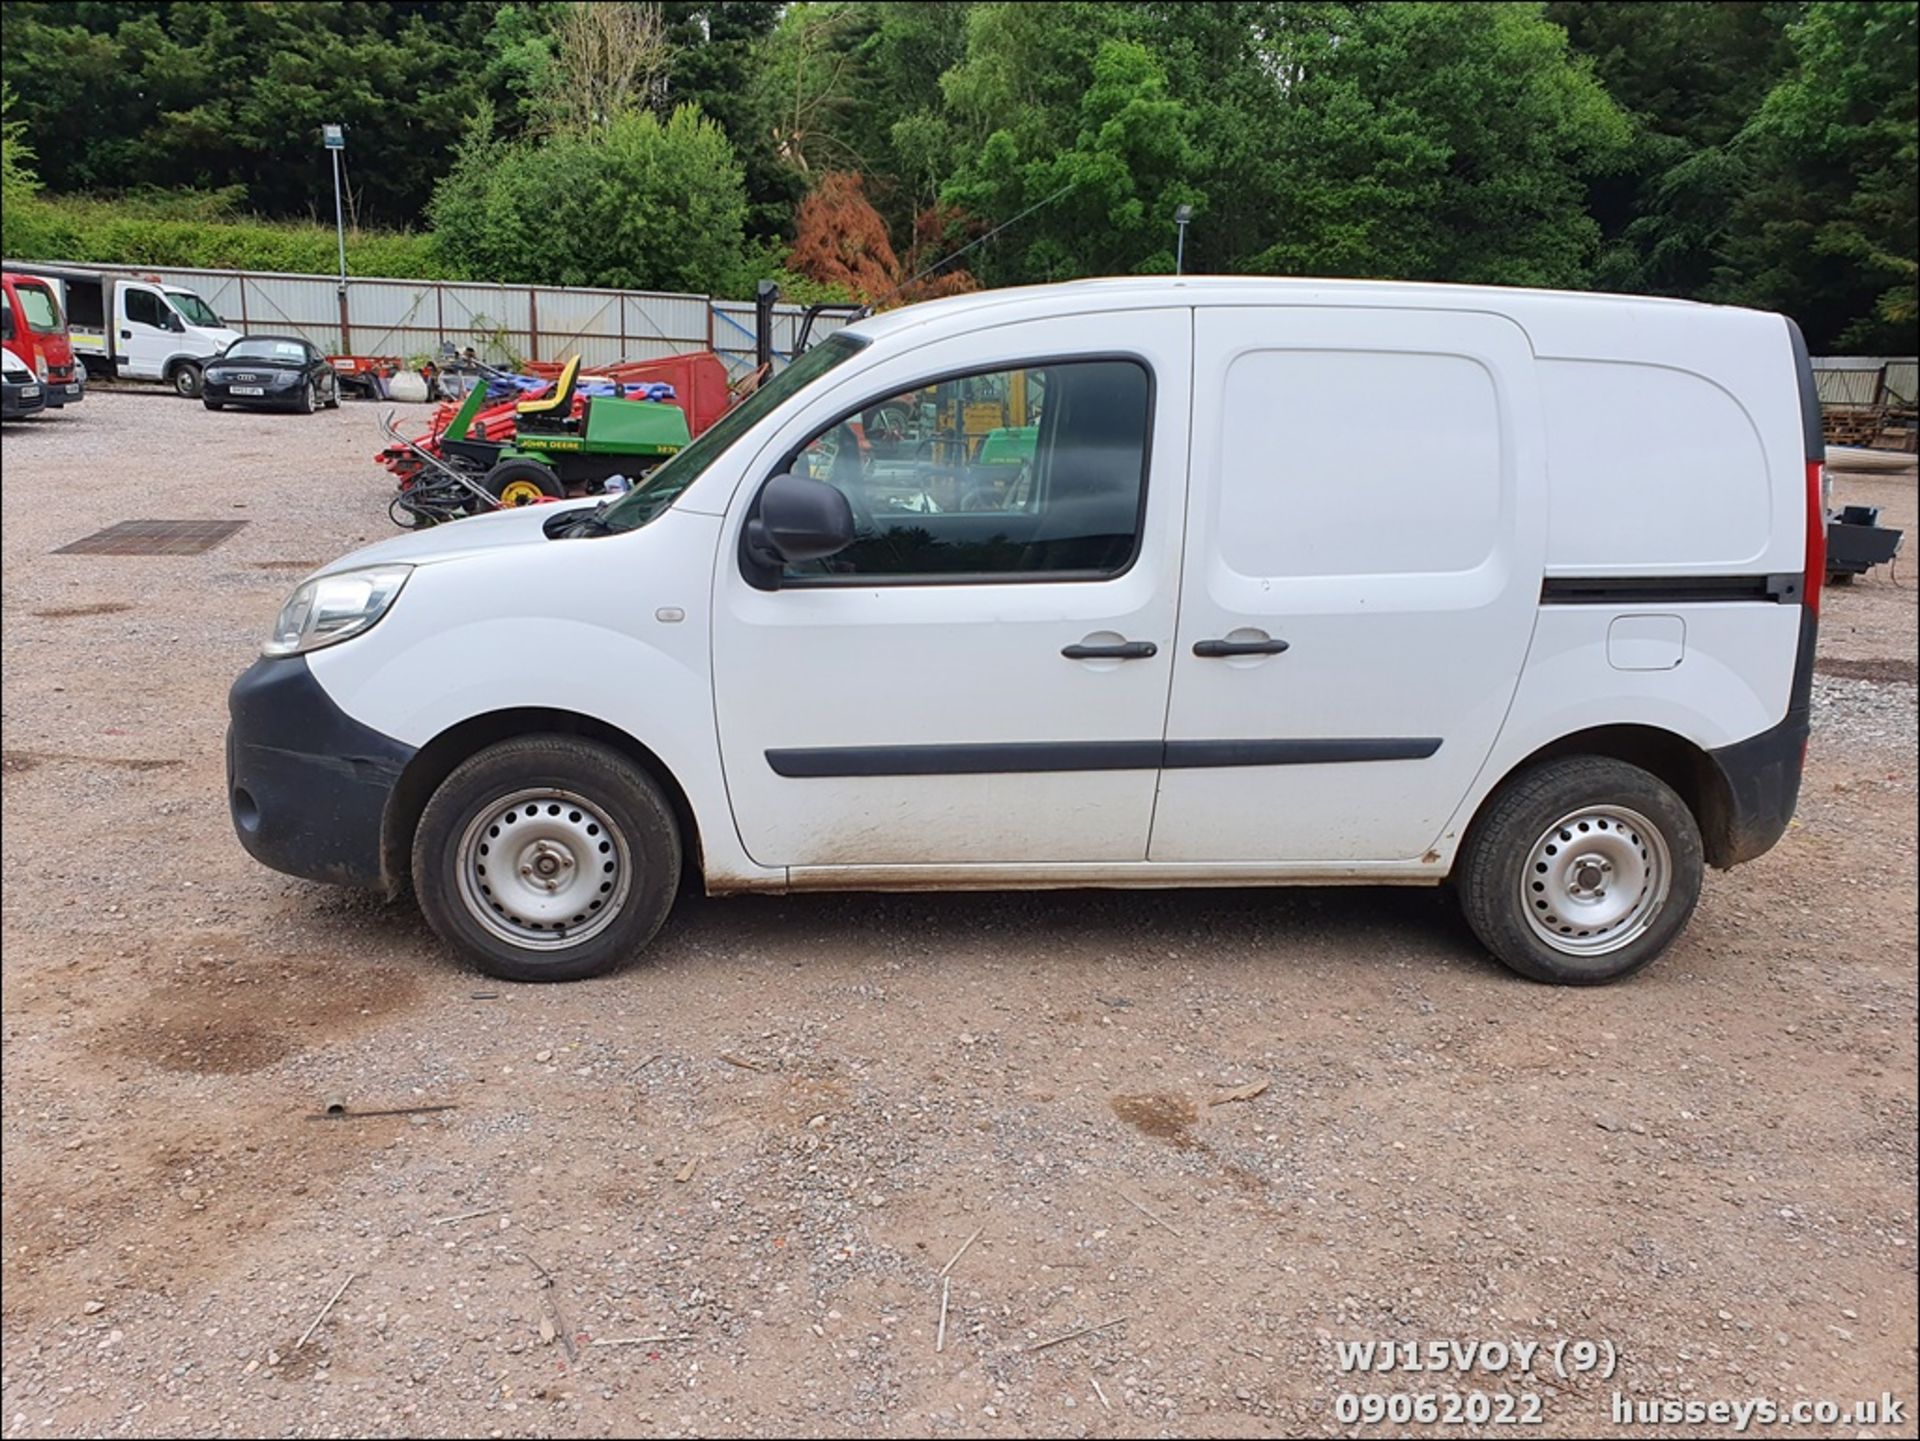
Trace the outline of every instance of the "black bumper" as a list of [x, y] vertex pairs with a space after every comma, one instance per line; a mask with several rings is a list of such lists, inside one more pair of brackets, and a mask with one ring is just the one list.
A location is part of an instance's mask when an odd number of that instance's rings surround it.
[[1722, 805], [1710, 811], [1709, 833], [1703, 836], [1708, 861], [1716, 867], [1727, 868], [1753, 859], [1771, 849], [1784, 834], [1794, 814], [1801, 785], [1810, 728], [1812, 675], [1817, 641], [1817, 617], [1802, 606], [1798, 650], [1787, 715], [1780, 724], [1734, 745], [1707, 752], [1722, 784]]
[[[46, 406], [45, 387], [36, 381], [30, 384], [6, 382], [0, 390], [0, 415], [7, 419], [20, 419], [41, 412]], [[25, 394], [32, 389], [33, 395]]]
[[415, 749], [358, 723], [339, 709], [314, 677], [304, 656], [258, 659], [230, 688], [227, 752], [228, 799], [235, 830], [243, 846], [259, 862], [290, 875], [326, 882], [391, 889], [393, 878], [382, 875], [382, 822], [390, 795]]
[[59, 408], [82, 401], [85, 395], [84, 372], [77, 365], [71, 378], [64, 380], [49, 380], [46, 385], [47, 403], [48, 408]]

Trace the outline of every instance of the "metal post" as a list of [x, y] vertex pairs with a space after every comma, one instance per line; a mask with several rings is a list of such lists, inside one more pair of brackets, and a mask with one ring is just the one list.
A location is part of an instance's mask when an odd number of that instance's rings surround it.
[[339, 267], [337, 293], [341, 334], [341, 353], [351, 353], [352, 348], [347, 290], [347, 268], [344, 239], [344, 218], [342, 202], [342, 173], [341, 156], [345, 146], [343, 125], [323, 125], [323, 144], [331, 154], [335, 196]]
[[1183, 275], [1184, 253], [1184, 242], [1187, 226], [1191, 218], [1191, 205], [1181, 204], [1176, 208], [1175, 221], [1178, 231], [1176, 258], [1176, 276]]
[[347, 278], [341, 184], [340, 151], [338, 147], [331, 151], [333, 163], [333, 173], [336, 207], [336, 221], [339, 263], [339, 287], [344, 292]]

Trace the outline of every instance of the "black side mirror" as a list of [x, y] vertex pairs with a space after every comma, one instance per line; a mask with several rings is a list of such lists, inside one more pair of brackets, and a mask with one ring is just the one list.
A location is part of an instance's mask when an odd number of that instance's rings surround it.
[[745, 541], [750, 558], [777, 573], [782, 565], [824, 558], [842, 550], [854, 540], [854, 519], [846, 495], [825, 482], [784, 472], [770, 479], [760, 493], [757, 516], [747, 523]]
[[176, 333], [183, 333], [186, 327], [182, 318], [175, 312], [169, 310], [166, 314], [166, 328], [170, 331]]

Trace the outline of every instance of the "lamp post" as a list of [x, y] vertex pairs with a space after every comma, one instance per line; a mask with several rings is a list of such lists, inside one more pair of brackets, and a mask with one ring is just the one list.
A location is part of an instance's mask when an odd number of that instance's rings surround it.
[[1191, 219], [1192, 209], [1189, 204], [1180, 204], [1176, 209], [1174, 217], [1178, 232], [1176, 259], [1176, 276], [1183, 274], [1184, 250], [1184, 241], [1187, 227]]
[[345, 147], [344, 126], [339, 124], [326, 124], [322, 126], [324, 146], [331, 156], [335, 197], [339, 266], [337, 293], [342, 332], [342, 350], [351, 350], [346, 292], [347, 269], [344, 241], [344, 225], [342, 205], [342, 154]]

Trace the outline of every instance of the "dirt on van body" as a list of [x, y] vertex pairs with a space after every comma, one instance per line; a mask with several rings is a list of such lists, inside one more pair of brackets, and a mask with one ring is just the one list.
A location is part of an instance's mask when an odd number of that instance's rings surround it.
[[[1480, 953], [1440, 890], [1312, 890], [688, 899], [645, 960], [606, 980], [550, 989], [496, 984], [452, 964], [410, 907], [280, 877], [251, 863], [231, 837], [222, 793], [224, 696], [301, 565], [389, 532], [372, 407], [308, 417], [213, 414], [166, 397], [96, 391], [78, 408], [4, 434], [4, 1433], [10, 1435], [685, 1434], [1251, 1435], [1353, 1432], [1342, 1397], [1481, 1392], [1540, 1407], [1540, 1434], [1616, 1434], [1614, 1401], [1837, 1400], [1916, 1395], [1915, 589], [1910, 558], [1829, 596], [1819, 718], [1798, 820], [1774, 853], [1711, 881], [1692, 929], [1667, 957], [1627, 985], [1585, 992], [1522, 983]], [[1341, 1341], [1539, 1343], [1530, 1369], [1343, 1374]], [[203, 556], [135, 558], [50, 553], [117, 520], [161, 517], [249, 522]], [[1838, 492], [1914, 529], [1913, 480], [1843, 478]], [[1554, 1368], [1580, 1341], [1606, 1348], [1612, 1375]], [[1796, 1428], [1796, 1434], [1898, 1435], [1912, 1423]]]

